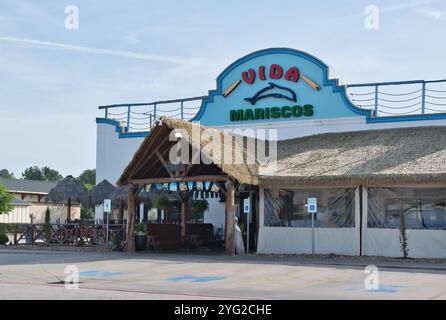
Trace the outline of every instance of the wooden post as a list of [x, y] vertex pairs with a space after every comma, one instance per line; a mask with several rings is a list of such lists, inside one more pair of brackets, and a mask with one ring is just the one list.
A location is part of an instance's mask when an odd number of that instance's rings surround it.
[[127, 252], [134, 252], [135, 250], [135, 229], [136, 207], [136, 190], [133, 186], [129, 188], [128, 193], [128, 214], [127, 225], [126, 248]]
[[234, 220], [235, 214], [235, 189], [234, 182], [228, 179], [227, 186], [226, 196], [225, 211], [225, 226], [226, 224], [225, 233], [225, 255], [235, 255], [235, 224]]
[[67, 223], [70, 223], [71, 219], [71, 198], [68, 199], [67, 208]]
[[182, 241], [186, 241], [187, 235], [187, 218], [188, 206], [189, 192], [187, 191], [183, 191], [180, 193], [181, 201], [181, 235]]
[[118, 222], [119, 224], [123, 224], [124, 208], [124, 202], [121, 200], [119, 200], [118, 209]]

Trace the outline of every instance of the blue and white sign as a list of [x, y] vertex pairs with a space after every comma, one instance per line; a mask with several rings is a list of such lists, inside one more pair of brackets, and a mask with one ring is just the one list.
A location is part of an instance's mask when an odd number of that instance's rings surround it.
[[307, 199], [307, 209], [308, 213], [314, 214], [312, 213], [317, 213], [317, 198], [312, 197]]
[[106, 213], [110, 213], [111, 211], [111, 200], [109, 199], [104, 199], [103, 204], [103, 211]]
[[247, 198], [243, 200], [243, 203], [244, 213], [250, 213], [251, 209], [250, 211], [250, 198]]
[[338, 80], [329, 78], [328, 66], [318, 59], [304, 52], [287, 48], [272, 48], [252, 53], [236, 61], [224, 70], [217, 79], [217, 88], [210, 91], [208, 97], [204, 99], [199, 111], [192, 121], [198, 121], [204, 125], [213, 126], [279, 122], [290, 121], [354, 117], [362, 116], [370, 118], [370, 111], [359, 108], [352, 104], [346, 94], [345, 87], [338, 84]]

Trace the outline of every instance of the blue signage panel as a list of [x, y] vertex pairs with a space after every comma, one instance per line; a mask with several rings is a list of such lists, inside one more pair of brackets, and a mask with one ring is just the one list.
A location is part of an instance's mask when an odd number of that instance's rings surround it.
[[236, 61], [223, 71], [217, 79], [217, 89], [209, 92], [208, 98], [204, 100], [199, 111], [192, 121], [200, 121], [202, 125], [215, 126], [237, 124], [274, 122], [300, 120], [354, 117], [362, 116], [367, 117], [371, 113], [353, 105], [347, 97], [345, 87], [339, 85], [336, 79], [328, 80], [328, 67], [318, 59], [304, 52], [286, 48], [274, 48], [254, 52]]

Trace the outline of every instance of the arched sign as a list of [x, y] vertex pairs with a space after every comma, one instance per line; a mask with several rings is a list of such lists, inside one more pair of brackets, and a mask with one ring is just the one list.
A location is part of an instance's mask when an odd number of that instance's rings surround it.
[[370, 111], [361, 109], [353, 105], [349, 100], [343, 86], [338, 86], [338, 79], [329, 79], [327, 66], [318, 59], [304, 52], [286, 48], [274, 48], [254, 52], [236, 61], [223, 71], [217, 79], [217, 89], [209, 92], [208, 98], [204, 100], [199, 111], [193, 120], [209, 126], [219, 126], [235, 124], [289, 121], [295, 120], [340, 118], [364, 116], [370, 116]]

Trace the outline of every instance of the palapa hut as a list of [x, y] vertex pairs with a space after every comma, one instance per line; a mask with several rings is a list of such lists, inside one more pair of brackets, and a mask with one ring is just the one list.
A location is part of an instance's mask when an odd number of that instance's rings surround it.
[[48, 201], [55, 203], [63, 203], [67, 205], [67, 216], [66, 220], [68, 224], [71, 220], [71, 209], [73, 202], [78, 204], [87, 202], [87, 191], [83, 184], [76, 180], [73, 176], [69, 175], [60, 182], [52, 189], [49, 192], [48, 197]]
[[93, 187], [88, 193], [88, 200], [91, 205], [94, 206], [102, 204], [104, 201], [104, 199], [108, 199], [113, 192], [116, 188], [116, 187], [106, 180], [103, 180], [98, 184]]
[[[120, 122], [109, 117], [111, 109], [119, 106], [103, 106], [106, 118], [98, 118], [98, 171], [101, 176], [120, 177], [117, 184], [130, 186], [128, 190], [129, 208], [128, 249], [133, 251], [134, 220], [137, 194], [151, 185], [179, 184], [184, 197], [200, 183], [212, 183], [223, 196], [218, 200], [209, 200], [210, 208], [204, 219], [216, 229], [223, 226], [226, 254], [235, 254], [235, 217], [237, 217], [245, 246], [258, 253], [297, 254], [306, 253], [403, 257], [446, 258], [446, 96], [446, 80], [388, 82], [341, 85], [338, 79], [331, 78], [327, 64], [305, 52], [288, 48], [271, 48], [254, 52], [235, 61], [217, 77], [216, 88], [200, 101], [200, 108], [190, 121], [160, 117], [161, 121], [147, 132], [133, 131], [128, 127], [123, 129]], [[144, 106], [160, 112], [156, 105], [178, 103], [183, 117], [184, 104], [197, 98], [161, 101]], [[187, 201], [182, 201], [182, 235], [187, 235]], [[125, 105], [131, 118], [132, 111], [141, 105]]]

